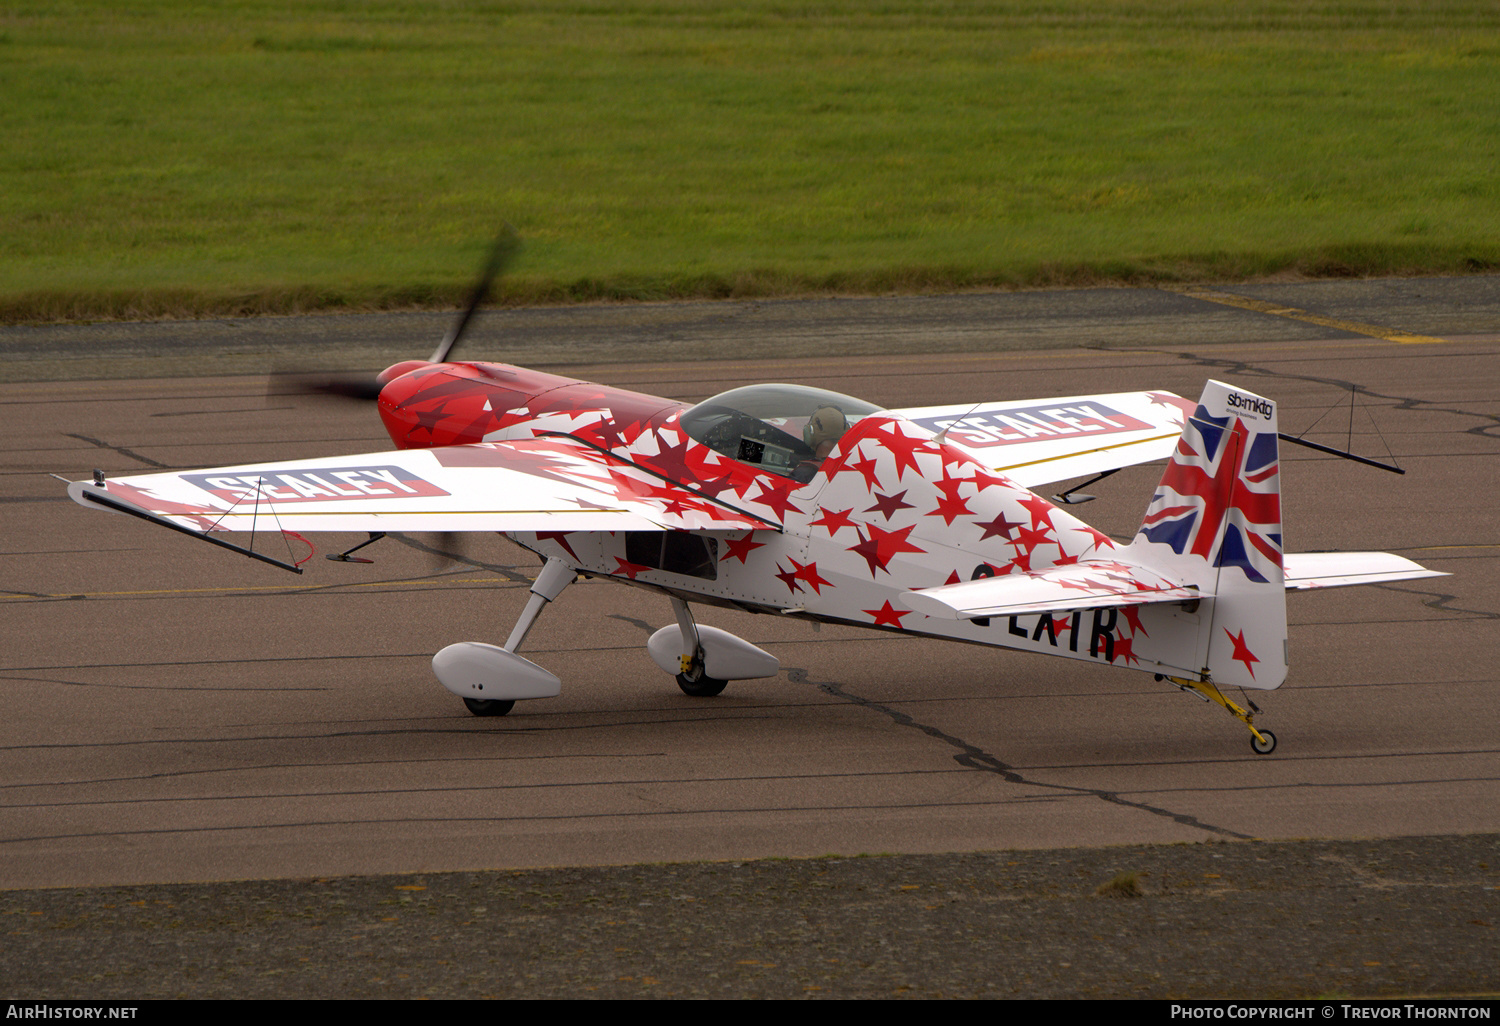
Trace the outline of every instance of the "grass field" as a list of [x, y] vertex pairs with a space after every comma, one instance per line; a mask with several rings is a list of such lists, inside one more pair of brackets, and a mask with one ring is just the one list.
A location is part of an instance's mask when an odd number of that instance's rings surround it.
[[1272, 274], [1458, 272], [1500, 266], [1500, 11], [1493, 0], [1412, 3], [1345, 0], [1187, 0], [900, 3], [668, 0], [478, 3], [401, 0], [259, 0], [41, 3], [7, 0], [0, 24], [0, 320], [163, 315], [454, 303], [499, 224], [509, 220], [528, 243], [505, 287], [507, 301], [934, 289], [1107, 280], [1223, 279]]

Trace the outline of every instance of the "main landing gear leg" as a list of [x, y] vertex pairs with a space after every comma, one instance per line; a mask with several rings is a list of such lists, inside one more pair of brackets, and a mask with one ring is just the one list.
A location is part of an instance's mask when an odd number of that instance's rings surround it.
[[680, 655], [680, 671], [675, 678], [684, 694], [695, 697], [713, 697], [721, 693], [727, 685], [727, 681], [708, 676], [704, 671], [705, 657], [699, 633], [686, 601], [674, 596], [671, 601], [686, 652]]
[[531, 587], [528, 602], [503, 648], [485, 644], [468, 642], [451, 645], [434, 657], [434, 670], [444, 686], [462, 698], [467, 709], [477, 716], [503, 716], [509, 713], [518, 699], [552, 697], [558, 693], [560, 683], [555, 676], [516, 653], [543, 608], [557, 597], [575, 578], [575, 571], [561, 560], [549, 559]]
[[528, 602], [503, 649], [515, 653], [544, 607], [557, 598], [564, 588], [575, 579], [576, 572], [566, 564], [556, 558], [549, 558], [530, 589]]
[[1252, 735], [1251, 745], [1254, 752], [1261, 755], [1270, 754], [1276, 748], [1276, 737], [1272, 732], [1258, 729], [1253, 725], [1253, 714], [1225, 697], [1211, 680], [1197, 681], [1174, 677], [1158, 675], [1158, 679], [1165, 679], [1185, 691], [1190, 691], [1199, 695], [1207, 701], [1215, 702], [1242, 722], [1248, 728]]

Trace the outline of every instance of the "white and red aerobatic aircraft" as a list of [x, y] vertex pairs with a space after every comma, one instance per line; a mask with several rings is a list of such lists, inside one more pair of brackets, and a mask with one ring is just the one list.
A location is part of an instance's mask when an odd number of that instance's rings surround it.
[[[501, 364], [436, 360], [399, 363], [380, 375], [379, 410], [396, 449], [390, 452], [73, 482], [68, 492], [82, 504], [138, 516], [226, 546], [220, 532], [496, 531], [536, 553], [544, 564], [505, 645], [465, 642], [445, 647], [432, 661], [438, 679], [477, 715], [504, 715], [516, 701], [556, 696], [560, 679], [518, 653], [533, 621], [579, 575], [612, 579], [667, 595], [677, 618], [648, 641], [649, 654], [690, 696], [716, 695], [729, 680], [772, 676], [778, 659], [730, 633], [695, 622], [690, 602], [1019, 649], [1149, 672], [1217, 702], [1248, 726], [1256, 752], [1270, 752], [1276, 739], [1219, 688], [1276, 689], [1288, 673], [1285, 591], [1439, 576], [1396, 554], [1362, 552], [1282, 554], [1276, 406], [1272, 400], [1211, 380], [1196, 404], [1166, 392], [1124, 393], [923, 409], [884, 410], [848, 396], [787, 383], [742, 387], [693, 405]], [[1115, 541], [1029, 489], [1170, 457], [1133, 541]]]

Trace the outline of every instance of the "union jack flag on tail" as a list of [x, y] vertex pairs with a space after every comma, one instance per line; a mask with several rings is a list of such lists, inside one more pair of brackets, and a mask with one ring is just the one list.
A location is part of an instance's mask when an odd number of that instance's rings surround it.
[[1230, 389], [1227, 394], [1249, 409], [1257, 422], [1247, 423], [1242, 415], [1215, 416], [1202, 402], [1190, 417], [1139, 531], [1147, 540], [1167, 544], [1176, 554], [1200, 557], [1215, 567], [1236, 567], [1257, 584], [1281, 579], [1282, 557], [1278, 447], [1274, 407], [1269, 401]]
[[1265, 689], [1277, 687], [1285, 677], [1287, 654], [1276, 407], [1272, 401], [1222, 382], [1210, 381], [1185, 427], [1132, 545], [1132, 554], [1144, 564], [1199, 588], [1206, 597], [1192, 641], [1194, 662], [1176, 662], [1202, 668], [1218, 683]]

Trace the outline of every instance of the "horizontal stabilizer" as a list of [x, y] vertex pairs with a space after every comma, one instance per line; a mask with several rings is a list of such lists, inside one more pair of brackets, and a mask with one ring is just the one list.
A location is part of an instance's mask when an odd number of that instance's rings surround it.
[[985, 578], [905, 593], [903, 600], [909, 608], [929, 616], [950, 619], [965, 619], [1194, 600], [1208, 597], [1195, 588], [1188, 588], [1146, 569], [1112, 560], [1092, 560], [1035, 572]]
[[1366, 584], [1373, 584], [1449, 575], [1443, 572], [1429, 570], [1404, 557], [1382, 552], [1326, 552], [1322, 553], [1289, 553], [1284, 556], [1285, 585], [1287, 590], [1298, 590]]

